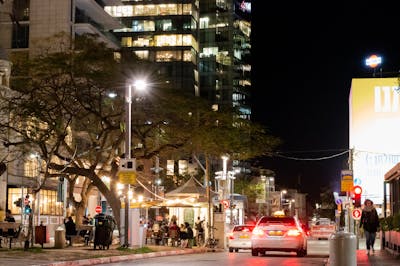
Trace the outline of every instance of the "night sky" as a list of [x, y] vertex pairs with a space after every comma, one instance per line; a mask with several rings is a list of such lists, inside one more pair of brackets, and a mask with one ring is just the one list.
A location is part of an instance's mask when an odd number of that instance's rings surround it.
[[[352, 78], [372, 77], [373, 70], [365, 66], [365, 59], [372, 54], [377, 54], [383, 57], [382, 75], [396, 76], [400, 69], [400, 21], [395, 7], [380, 2], [354, 1], [320, 1], [315, 4], [304, 1], [292, 3], [288, 1], [273, 4], [269, 1], [253, 1], [252, 6], [253, 21], [252, 26], [253, 84], [253, 116], [256, 121], [264, 124], [272, 134], [282, 138], [285, 144], [278, 148], [280, 157], [260, 159], [258, 163], [262, 167], [274, 170], [276, 174], [277, 189], [284, 188], [296, 188], [316, 199], [321, 191], [321, 187], [327, 186], [336, 191], [340, 188], [341, 169], [347, 169], [348, 154], [325, 160], [319, 159], [344, 152], [348, 149], [348, 101]], [[314, 160], [298, 160], [306, 158]]]

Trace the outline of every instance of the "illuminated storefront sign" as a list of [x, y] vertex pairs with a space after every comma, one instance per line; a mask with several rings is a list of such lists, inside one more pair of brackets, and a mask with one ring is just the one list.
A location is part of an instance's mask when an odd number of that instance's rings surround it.
[[369, 78], [367, 79], [353, 79], [352, 82], [349, 104], [349, 119], [350, 123], [349, 127], [350, 147], [354, 149], [352, 164], [353, 164], [354, 178], [358, 180], [363, 188], [363, 198], [371, 198], [377, 204], [383, 203], [383, 185], [385, 173], [393, 167], [396, 163], [400, 162], [400, 116], [399, 101], [400, 99], [399, 82], [397, 78]]
[[381, 64], [382, 62], [382, 58], [376, 55], [371, 55], [370, 57], [366, 59], [366, 65], [372, 68], [374, 68]]

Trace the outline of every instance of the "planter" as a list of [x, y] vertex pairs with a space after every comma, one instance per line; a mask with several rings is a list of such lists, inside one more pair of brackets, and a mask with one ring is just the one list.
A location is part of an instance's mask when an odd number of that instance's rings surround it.
[[396, 231], [390, 231], [390, 239], [391, 243], [392, 243], [397, 246], [400, 246], [400, 232]]
[[385, 240], [385, 247], [389, 248], [396, 251], [400, 249], [400, 232], [396, 231], [386, 231], [384, 232]]

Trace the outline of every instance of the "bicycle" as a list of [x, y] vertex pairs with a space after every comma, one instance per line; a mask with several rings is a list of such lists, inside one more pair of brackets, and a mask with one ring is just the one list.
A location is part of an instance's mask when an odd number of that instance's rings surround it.
[[216, 230], [218, 229], [212, 226], [208, 225], [209, 230], [210, 234], [205, 243], [204, 246], [205, 247], [213, 249], [213, 250], [211, 251], [215, 251], [214, 248], [216, 248], [218, 244], [219, 240], [219, 239], [214, 238], [214, 230]]
[[207, 240], [205, 244], [205, 247], [213, 249], [216, 247], [217, 247], [219, 240], [220, 239], [210, 238], [211, 237], [207, 238]]

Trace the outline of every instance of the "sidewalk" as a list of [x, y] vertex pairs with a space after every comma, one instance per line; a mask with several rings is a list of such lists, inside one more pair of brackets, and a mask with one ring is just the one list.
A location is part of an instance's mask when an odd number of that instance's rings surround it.
[[110, 263], [129, 260], [133, 260], [165, 256], [199, 253], [207, 252], [212, 250], [201, 247], [185, 248], [151, 245], [145, 245], [153, 251], [148, 253], [134, 254], [128, 251], [118, 250], [119, 245], [112, 245], [109, 249], [101, 250], [98, 249], [94, 250], [93, 246], [75, 245], [72, 247], [68, 247], [61, 249], [53, 249], [54, 244], [49, 243], [44, 245], [44, 249], [40, 249], [41, 245], [34, 245], [41, 251], [34, 252], [35, 248], [29, 251], [24, 251], [18, 244], [11, 249], [5, 248], [0, 248], [0, 265], [25, 266], [56, 266], [93, 265], [105, 263]]
[[[387, 266], [400, 265], [400, 256], [393, 254], [387, 250], [381, 249], [381, 239], [376, 239], [375, 246], [375, 252], [368, 255], [366, 253], [366, 249], [365, 238], [359, 239], [358, 248], [356, 251], [357, 262], [357, 266]], [[326, 265], [332, 265], [328, 259]]]

